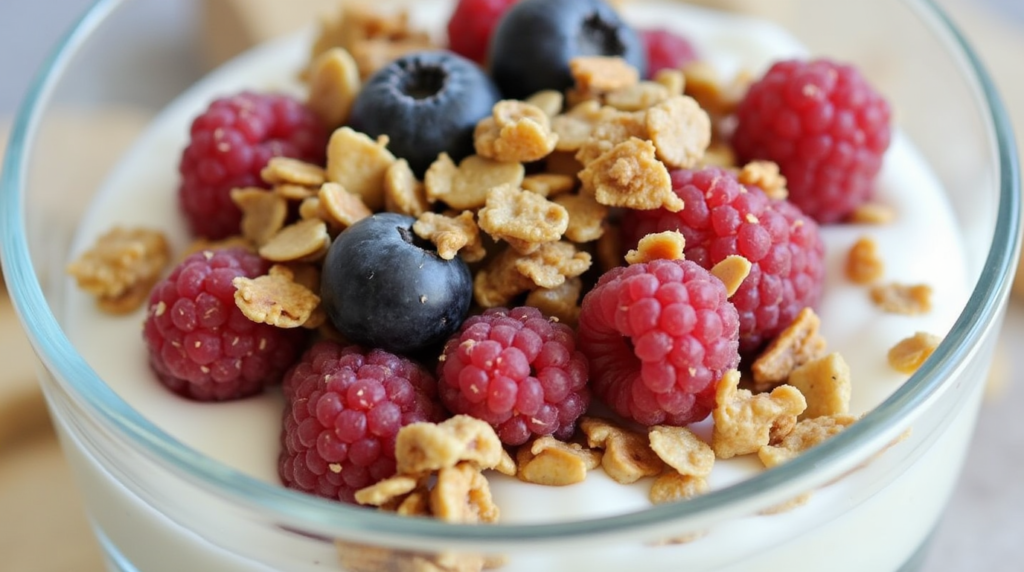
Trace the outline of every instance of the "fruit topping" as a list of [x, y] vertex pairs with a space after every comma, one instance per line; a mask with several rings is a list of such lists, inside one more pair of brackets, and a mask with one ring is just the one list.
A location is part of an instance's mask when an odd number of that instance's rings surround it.
[[488, 49], [492, 33], [498, 21], [517, 0], [459, 0], [447, 25], [449, 49], [454, 52], [483, 66], [486, 62]]

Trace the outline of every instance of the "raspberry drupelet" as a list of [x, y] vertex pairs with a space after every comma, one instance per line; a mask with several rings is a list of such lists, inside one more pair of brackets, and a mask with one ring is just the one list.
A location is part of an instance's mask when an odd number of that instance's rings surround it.
[[143, 334], [148, 351], [150, 365], [164, 385], [180, 395], [200, 401], [220, 401], [236, 399], [259, 393], [264, 387], [280, 381], [282, 375], [295, 361], [305, 340], [306, 331], [302, 329], [283, 329], [249, 320], [235, 304], [233, 278], [241, 276], [251, 278], [267, 273], [268, 263], [255, 254], [240, 248], [193, 253], [176, 267], [169, 276], [154, 287], [150, 296]]
[[189, 144], [183, 152], [179, 166], [181, 177], [179, 200], [193, 235], [216, 240], [239, 233], [241, 210], [231, 201], [230, 192], [235, 187], [266, 187], [260, 176], [261, 170], [273, 156], [286, 156], [318, 164], [324, 161], [328, 134], [316, 116], [302, 104], [289, 96], [245, 92], [216, 100], [191, 124]]
[[790, 60], [774, 64], [760, 80], [752, 84], [737, 110], [737, 123], [732, 142], [739, 159], [743, 162], [759, 159], [776, 161], [788, 182], [790, 200], [818, 222], [825, 223], [840, 221], [870, 197], [875, 178], [881, 167], [884, 153], [890, 143], [890, 108], [885, 99], [874, 90], [854, 67], [826, 60], [800, 61]]
[[446, 343], [439, 369], [439, 393], [445, 406], [454, 413], [474, 416], [492, 425], [503, 443], [518, 446], [534, 436], [552, 435], [567, 440], [574, 431], [577, 420], [589, 404], [587, 359], [577, 350], [574, 332], [566, 325], [547, 319], [535, 307], [519, 307], [511, 309], [492, 308], [479, 315], [468, 318], [457, 333]]
[[704, 419], [714, 408], [717, 383], [726, 371], [738, 366], [738, 317], [722, 282], [694, 262], [686, 260], [657, 260], [613, 269], [601, 276], [596, 285], [583, 299], [578, 328], [579, 347], [589, 359], [592, 389], [595, 395], [620, 415], [647, 426], [665, 424], [682, 426]]
[[824, 282], [824, 245], [816, 223], [787, 201], [769, 198], [759, 187], [740, 184], [733, 173], [721, 168], [708, 168], [701, 170], [676, 170], [671, 173], [674, 192], [683, 200], [685, 207], [676, 214], [663, 209], [627, 212], [622, 220], [623, 244], [633, 248], [645, 234], [677, 229], [685, 238], [685, 257], [708, 270], [730, 255], [740, 255], [752, 263], [751, 272], [730, 299], [738, 312], [740, 349], [744, 355], [750, 355], [781, 332], [804, 307], [815, 307], [821, 299]]
[[278, 464], [279, 474], [286, 486], [323, 497], [353, 503], [355, 491], [396, 474], [395, 441], [400, 427], [422, 421], [437, 422], [443, 420], [444, 412], [436, 398], [436, 381], [430, 373], [412, 361], [378, 349], [368, 350], [356, 345], [343, 346], [331, 341], [322, 341], [310, 348], [296, 365], [287, 373], [283, 388], [287, 403], [283, 419], [282, 446]]

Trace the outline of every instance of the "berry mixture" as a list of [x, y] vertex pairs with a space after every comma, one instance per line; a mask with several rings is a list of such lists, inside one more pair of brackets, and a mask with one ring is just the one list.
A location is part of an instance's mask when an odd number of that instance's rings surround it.
[[751, 271], [730, 300], [739, 313], [740, 350], [746, 355], [751, 355], [776, 336], [806, 307], [816, 307], [821, 297], [824, 281], [824, 247], [816, 223], [787, 201], [770, 199], [759, 187], [740, 184], [733, 173], [721, 168], [709, 168], [701, 170], [678, 170], [671, 173], [674, 192], [683, 200], [686, 207], [675, 213], [662, 209], [626, 212], [622, 222], [623, 242], [632, 249], [644, 235], [670, 230], [679, 230], [686, 240], [685, 257], [709, 270], [730, 255], [740, 255], [752, 263]]
[[436, 399], [436, 384], [434, 378], [420, 366], [409, 360], [381, 350], [366, 350], [361, 347], [326, 341], [314, 345], [286, 375], [283, 387], [287, 403], [284, 418], [279, 473], [286, 486], [327, 498], [353, 503], [355, 491], [395, 474], [395, 437], [402, 426], [421, 421], [439, 421], [444, 417]]
[[890, 142], [890, 111], [888, 103], [872, 88], [854, 67], [825, 60], [801, 61], [790, 60], [774, 64], [762, 78], [750, 86], [736, 113], [737, 123], [732, 143], [739, 159], [744, 162], [761, 158], [777, 162], [788, 182], [789, 199], [811, 217], [822, 223], [841, 221], [870, 197], [874, 180], [881, 167], [883, 155]]
[[231, 189], [265, 186], [259, 172], [273, 156], [293, 157], [318, 164], [323, 162], [328, 134], [315, 115], [299, 102], [287, 96], [246, 92], [234, 96], [216, 100], [192, 123], [189, 143], [182, 155], [179, 167], [181, 178], [179, 199], [192, 233], [210, 239], [220, 239], [237, 234], [242, 213], [231, 200]]
[[279, 382], [282, 375], [300, 353], [307, 333], [303, 329], [289, 330], [252, 322], [236, 305], [234, 299], [235, 287], [231, 282], [237, 277], [254, 278], [267, 272], [269, 264], [258, 256], [244, 249], [234, 248], [192, 254], [174, 269], [169, 276], [154, 287], [150, 296], [143, 335], [148, 351], [150, 364], [161, 382], [177, 394], [200, 401], [220, 401], [236, 399], [259, 393], [267, 386]]
[[584, 355], [577, 350], [574, 332], [568, 326], [546, 319], [537, 308], [518, 307], [512, 309], [492, 308], [465, 321], [459, 333], [446, 343], [439, 371], [439, 393], [444, 404], [451, 412], [468, 414], [490, 423], [505, 445], [520, 445], [533, 436], [553, 435], [560, 439], [568, 439], [574, 432], [577, 420], [590, 403], [587, 385], [588, 365]]

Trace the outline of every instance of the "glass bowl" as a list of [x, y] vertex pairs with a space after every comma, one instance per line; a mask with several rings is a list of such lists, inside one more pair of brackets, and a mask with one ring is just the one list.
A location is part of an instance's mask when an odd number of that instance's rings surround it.
[[[15, 305], [44, 368], [41, 383], [65, 451], [112, 570], [475, 570], [486, 564], [508, 570], [678, 570], [907, 571], [920, 569], [930, 536], [958, 476], [979, 407], [981, 392], [1005, 306], [1019, 246], [1018, 165], [1005, 111], [973, 52], [942, 12], [928, 0], [852, 2], [799, 0], [700, 2], [776, 21], [815, 53], [855, 63], [893, 104], [897, 125], [933, 169], [952, 204], [973, 287], [965, 307], [935, 353], [911, 378], [849, 429], [786, 464], [693, 499], [618, 515], [544, 524], [453, 525], [342, 506], [255, 479], [182, 444], [150, 422], [110, 389], [69, 341], [66, 322], [69, 282], [64, 272], [77, 226], [99, 186], [58, 175], [75, 172], [77, 157], [66, 141], [88, 141], [98, 122], [61, 121], [70, 114], [97, 118], [134, 101], [122, 86], [141, 82], [168, 102], [196, 79], [184, 73], [178, 83], [141, 57], [172, 62], [176, 47], [150, 42], [150, 33], [124, 25], [145, 0], [101, 0], [89, 11], [45, 65], [16, 120], [4, 166], [0, 203], [4, 274]], [[819, 488], [827, 499], [782, 515], [765, 516], [771, 509]], [[119, 41], [128, 48], [117, 58], [102, 57], [103, 47]], [[111, 156], [90, 167], [109, 172], [119, 159]], [[151, 118], [157, 109], [135, 106], [133, 112]], [[882, 453], [903, 435], [897, 453]], [[194, 40], [187, 32], [177, 42]]]

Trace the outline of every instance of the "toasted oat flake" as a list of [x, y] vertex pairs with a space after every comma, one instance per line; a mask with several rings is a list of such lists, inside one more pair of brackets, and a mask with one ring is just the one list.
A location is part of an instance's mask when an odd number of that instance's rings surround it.
[[529, 279], [537, 286], [543, 288], [555, 288], [563, 284], [567, 278], [573, 278], [581, 275], [591, 266], [591, 257], [588, 252], [580, 251], [571, 243], [560, 241], [541, 245], [531, 254], [518, 257], [515, 261], [515, 267], [518, 272]]
[[670, 168], [690, 168], [696, 166], [711, 142], [711, 123], [708, 115], [694, 99], [686, 96], [675, 96], [648, 109], [646, 113], [646, 125], [648, 136], [656, 148], [658, 158]]
[[609, 212], [609, 207], [599, 204], [590, 194], [563, 194], [554, 198], [552, 201], [566, 209], [569, 218], [568, 225], [564, 234], [567, 239], [580, 244], [596, 240], [604, 233], [605, 221]]
[[877, 244], [872, 238], [865, 236], [858, 239], [848, 252], [845, 268], [846, 276], [853, 282], [859, 284], [868, 284], [876, 281], [884, 275], [884, 262], [879, 253]]
[[911, 315], [925, 314], [931, 311], [931, 301], [932, 287], [923, 284], [909, 285], [895, 283], [890, 283], [875, 286], [871, 288], [870, 295], [873, 302], [884, 311], [888, 313]]
[[848, 414], [851, 395], [851, 380], [849, 366], [839, 353], [832, 353], [823, 357], [812, 360], [794, 369], [788, 377], [787, 383], [798, 389], [807, 401], [807, 409], [800, 415], [799, 419], [813, 418], [832, 415]]
[[862, 224], [871, 224], [882, 225], [890, 223], [895, 217], [895, 212], [892, 207], [881, 203], [869, 202], [858, 205], [852, 212], [849, 219], [851, 223]]
[[328, 216], [328, 221], [333, 226], [343, 229], [348, 227], [365, 218], [369, 217], [372, 213], [359, 196], [346, 190], [340, 184], [330, 182], [323, 184], [318, 194], [319, 205]]
[[491, 117], [484, 118], [477, 125], [474, 132], [474, 146], [478, 155], [503, 162], [532, 162], [544, 158], [555, 149], [558, 136], [552, 132], [549, 117], [543, 110], [528, 103], [516, 100], [503, 100], [494, 105]]
[[428, 211], [430, 207], [426, 197], [425, 188], [422, 182], [418, 181], [405, 159], [399, 159], [386, 170], [384, 181], [384, 202], [386, 211], [417, 217]]
[[564, 102], [564, 97], [562, 93], [556, 90], [542, 90], [527, 98], [524, 102], [541, 109], [550, 119], [561, 113]]
[[258, 249], [260, 256], [273, 262], [309, 261], [320, 258], [325, 255], [330, 245], [331, 240], [327, 230], [326, 223], [318, 219], [303, 220], [283, 228], [271, 239]]
[[431, 241], [437, 248], [438, 255], [445, 260], [451, 260], [459, 253], [466, 262], [475, 262], [483, 259], [486, 254], [472, 211], [464, 211], [456, 217], [451, 217], [431, 212], [424, 212], [413, 225], [413, 232], [422, 239]]
[[787, 180], [781, 173], [778, 165], [771, 161], [752, 161], [743, 166], [737, 177], [740, 184], [752, 185], [761, 188], [769, 198], [776, 200], [784, 200], [788, 197]]
[[585, 191], [593, 194], [599, 203], [613, 207], [622, 207], [646, 210], [660, 208], [675, 212], [683, 208], [683, 201], [673, 192], [670, 177], [666, 166], [655, 158], [655, 146], [648, 141], [633, 138], [618, 145], [589, 164], [579, 175]]
[[299, 217], [303, 220], [319, 220], [324, 221], [328, 217], [321, 205], [319, 196], [313, 196], [303, 200], [300, 204], [298, 209]]
[[557, 173], [538, 173], [540, 174], [527, 175], [523, 180], [521, 185], [523, 189], [536, 193], [546, 198], [550, 198], [565, 193], [572, 191], [576, 185], [576, 177]]
[[621, 484], [629, 484], [641, 478], [660, 474], [665, 464], [650, 447], [647, 436], [630, 431], [607, 420], [585, 416], [580, 419], [580, 428], [586, 437], [589, 446], [603, 450], [601, 465], [608, 476]]
[[907, 374], [913, 374], [934, 351], [942, 340], [939, 336], [924, 332], [916, 332], [914, 335], [903, 339], [890, 349], [887, 356], [890, 365], [899, 372]]
[[579, 301], [582, 290], [582, 280], [578, 277], [574, 277], [565, 280], [562, 284], [553, 288], [538, 288], [530, 292], [525, 299], [524, 305], [537, 308], [545, 315], [553, 318], [572, 327], [576, 325], [578, 320], [580, 309]]
[[690, 499], [705, 493], [711, 488], [703, 476], [697, 476], [682, 474], [675, 472], [666, 472], [656, 478], [649, 492], [649, 499], [654, 505], [681, 501]]
[[319, 189], [318, 187], [310, 187], [293, 184], [285, 183], [276, 185], [270, 190], [275, 194], [283, 198], [287, 201], [301, 201], [311, 197], [315, 196]]
[[404, 496], [414, 491], [420, 484], [420, 479], [404, 475], [396, 475], [359, 490], [355, 492], [355, 501], [363, 505], [382, 506], [396, 499]]
[[466, 415], [457, 415], [441, 423], [416, 422], [402, 427], [396, 437], [395, 453], [398, 474], [421, 475], [456, 466], [460, 462], [472, 463], [482, 469], [494, 468], [501, 461], [502, 451], [501, 443], [490, 424]]
[[645, 112], [622, 112], [606, 106], [603, 118], [594, 124], [589, 137], [580, 147], [575, 158], [582, 164], [586, 166], [614, 148], [618, 144], [628, 141], [632, 138], [643, 140], [649, 140], [650, 136], [647, 125]]
[[753, 395], [750, 391], [737, 389], [740, 378], [739, 371], [731, 370], [718, 383], [716, 396], [717, 404], [713, 412], [714, 422], [712, 440], [712, 447], [718, 459], [726, 459], [739, 455], [754, 453], [774, 439], [783, 438], [796, 425], [797, 416], [805, 410], [806, 402], [801, 393], [792, 386], [782, 385], [767, 393]]
[[493, 501], [487, 480], [482, 474], [479, 467], [470, 462], [461, 462], [452, 467], [441, 468], [437, 474], [437, 482], [431, 490], [429, 500], [431, 512], [434, 517], [445, 522], [460, 523], [496, 522], [500, 511]]
[[429, 202], [442, 201], [455, 210], [475, 209], [484, 206], [493, 190], [499, 187], [508, 186], [518, 189], [522, 182], [526, 171], [521, 163], [503, 163], [473, 154], [466, 158], [457, 166], [446, 153], [442, 153], [427, 170], [425, 177], [426, 196]]
[[354, 58], [344, 48], [334, 47], [321, 54], [313, 60], [310, 69], [307, 105], [320, 119], [325, 126], [332, 129], [344, 124], [348, 120], [352, 105], [361, 88], [359, 68]]
[[570, 73], [574, 78], [577, 89], [585, 93], [601, 93], [619, 89], [637, 84], [640, 78], [638, 70], [619, 57], [593, 56], [582, 56], [573, 58], [569, 62]]
[[791, 324], [780, 333], [753, 363], [751, 368], [755, 382], [759, 384], [772, 384], [784, 382], [795, 368], [811, 360], [821, 357], [826, 349], [826, 340], [819, 334], [820, 319], [812, 309], [807, 307], [800, 312]]
[[287, 157], [272, 157], [267, 164], [261, 171], [261, 177], [263, 181], [271, 185], [284, 184], [290, 184], [311, 187], [319, 186], [325, 181], [326, 173], [322, 167], [296, 159]]
[[697, 477], [705, 477], [711, 474], [715, 458], [713, 449], [689, 429], [685, 427], [680, 427], [659, 425], [650, 428], [648, 434], [651, 449], [669, 466], [676, 470], [677, 474]]
[[270, 268], [268, 274], [251, 279], [243, 276], [235, 277], [232, 282], [236, 289], [234, 296], [236, 305], [246, 317], [255, 322], [268, 324], [280, 328], [293, 328], [301, 326], [309, 319], [320, 302], [320, 297], [306, 287], [294, 281], [294, 274], [287, 266], [275, 265]]
[[518, 478], [525, 482], [549, 486], [566, 486], [584, 481], [586, 477], [588, 468], [596, 468], [600, 462], [600, 455], [592, 450], [584, 450], [580, 445], [560, 442], [548, 436], [539, 438], [520, 447], [517, 452]]
[[328, 143], [326, 172], [328, 181], [339, 183], [347, 190], [360, 196], [367, 207], [374, 211], [380, 210], [384, 205], [384, 180], [387, 170], [397, 159], [386, 147], [388, 138], [383, 137], [375, 141], [366, 135], [355, 131], [346, 126], [335, 130]]
[[646, 263], [656, 260], [679, 260], [684, 259], [685, 239], [679, 231], [664, 231], [646, 235], [639, 240], [637, 249], [631, 250], [626, 254], [625, 259], [628, 264]]
[[170, 260], [170, 248], [163, 233], [152, 229], [115, 227], [99, 237], [91, 248], [83, 253], [67, 267], [68, 274], [74, 277], [79, 288], [95, 296], [102, 311], [115, 314], [124, 314], [139, 308], [149, 296], [149, 291], [159, 278], [161, 273]]
[[663, 102], [675, 95], [669, 88], [660, 83], [652, 81], [641, 81], [639, 83], [609, 92], [604, 97], [605, 104], [623, 111], [641, 111]]
[[750, 273], [752, 266], [748, 259], [738, 255], [730, 255], [712, 267], [710, 273], [722, 281], [726, 288], [727, 294], [730, 298], [733, 296]]
[[505, 240], [518, 251], [527, 254], [537, 250], [542, 244], [558, 240], [566, 230], [568, 225], [568, 214], [565, 208], [538, 195], [518, 188], [510, 184], [506, 184], [491, 190], [486, 200], [486, 206], [478, 212], [478, 224], [480, 228], [496, 239]]
[[828, 415], [800, 421], [788, 435], [774, 443], [763, 446], [758, 450], [758, 457], [766, 467], [771, 468], [779, 465], [795, 457], [803, 452], [837, 434], [854, 423], [858, 418], [847, 415]]
[[[575, 152], [581, 149], [590, 139], [596, 126], [606, 120], [619, 114], [612, 107], [602, 107], [597, 101], [587, 101], [572, 107], [568, 112], [556, 116], [551, 119], [552, 131], [559, 136], [556, 145], [556, 150], [566, 152]], [[576, 168], [571, 173], [576, 173], [580, 169]]]

